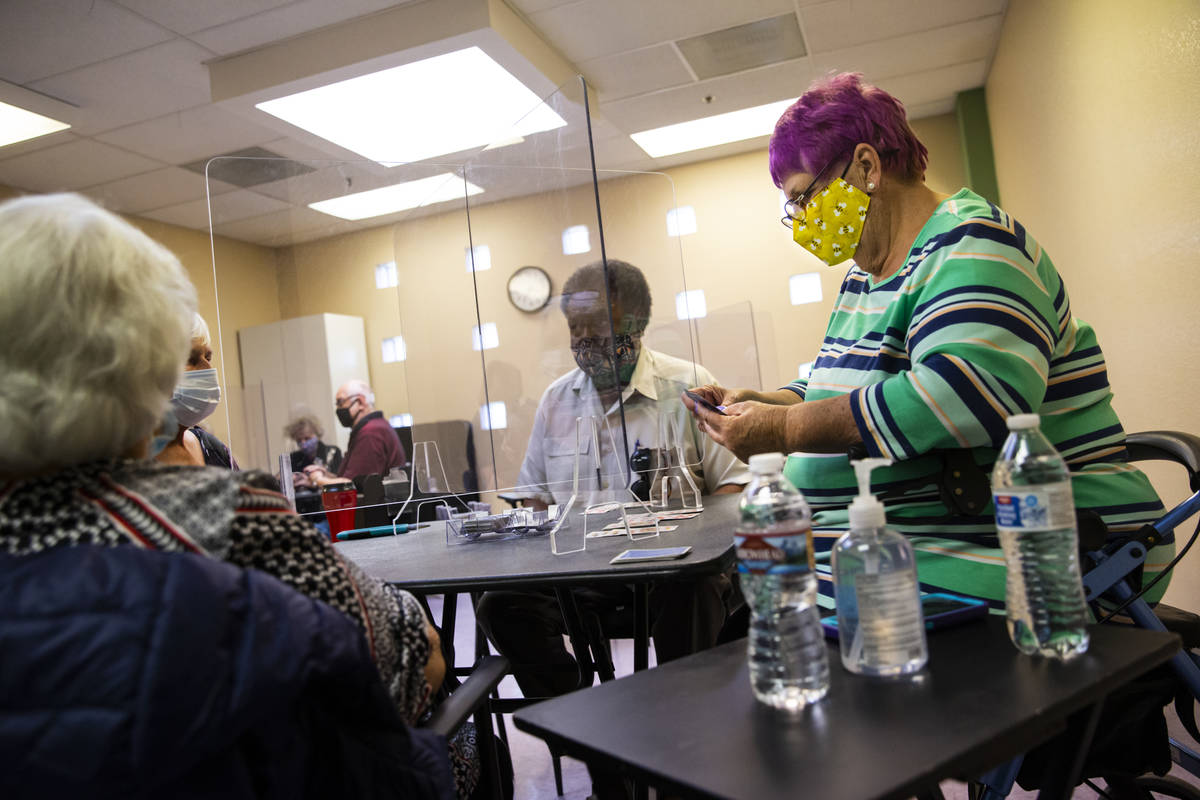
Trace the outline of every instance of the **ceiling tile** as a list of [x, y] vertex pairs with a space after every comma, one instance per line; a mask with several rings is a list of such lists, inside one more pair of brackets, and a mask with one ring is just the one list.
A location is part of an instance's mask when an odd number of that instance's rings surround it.
[[171, 113], [166, 116], [107, 132], [96, 136], [99, 140], [141, 153], [171, 164], [181, 164], [266, 142], [278, 136], [276, 132], [252, 122], [240, 115], [215, 105], [207, 105]]
[[[405, 177], [381, 171], [373, 162], [312, 162], [298, 161], [298, 163], [316, 167], [315, 171], [295, 177], [257, 186], [254, 191], [294, 204], [301, 205], [403, 182]], [[431, 174], [433, 170], [425, 168], [420, 177]]]
[[334, 222], [329, 228], [321, 229], [320, 228], [301, 232], [295, 235], [289, 240], [269, 240], [265, 243], [275, 246], [279, 246], [304, 243], [358, 230], [364, 230], [374, 226], [364, 225], [354, 222], [338, 220]]
[[792, 0], [744, 0], [734, 3], [723, 0], [696, 0], [682, 8], [674, 3], [648, 2], [641, 0], [582, 0], [582, 2], [559, 6], [529, 15], [530, 22], [569, 60], [577, 64], [603, 56], [706, 33], [794, 11]]
[[[661, 126], [720, 114], [773, 102], [796, 98], [818, 73], [810, 67], [808, 59], [773, 65], [746, 73], [712, 79], [637, 97], [601, 104], [600, 112], [619, 128], [628, 134]], [[705, 102], [705, 97], [712, 97], [712, 102]]]
[[664, 44], [595, 59], [576, 65], [596, 90], [601, 101], [626, 97], [691, 82], [693, 78], [673, 46]]
[[232, 22], [289, 3], [293, 0], [205, 0], [201, 3], [194, 0], [115, 0], [121, 5], [179, 34], [189, 34], [202, 29]]
[[[216, 225], [274, 212], [289, 208], [289, 204], [248, 190], [238, 190], [218, 195], [212, 198], [212, 221]], [[207, 230], [209, 223], [209, 203], [204, 198], [145, 212], [141, 216], [196, 229]]]
[[30, 88], [49, 93], [82, 107], [87, 111], [87, 122], [76, 126], [77, 133], [90, 135], [210, 102], [208, 72], [203, 62], [212, 56], [210, 52], [188, 41], [178, 39], [34, 83]]
[[545, 10], [559, 6], [575, 4], [582, 0], [509, 0], [509, 4], [522, 13], [526, 14], [530, 14]]
[[[300, 161], [315, 161], [348, 160], [330, 154], [318, 146], [292, 138], [277, 138], [261, 144], [263, 147], [288, 158]], [[318, 143], [326, 141], [318, 139]]]
[[40, 192], [77, 189], [115, 180], [161, 167], [161, 163], [88, 139], [79, 139], [68, 143], [0, 161], [0, 183]]
[[906, 114], [909, 120], [915, 120], [954, 112], [956, 104], [955, 97], [949, 97], [942, 100], [914, 105], [905, 105]]
[[819, 53], [890, 38], [901, 35], [1003, 13], [1006, 0], [834, 0], [804, 8], [800, 12], [802, 25], [810, 53]]
[[982, 60], [895, 77], [879, 81], [877, 85], [899, 99], [906, 107], [911, 106], [915, 107], [954, 98], [959, 92], [983, 86], [986, 81], [988, 62]]
[[[202, 176], [177, 167], [170, 167], [86, 188], [85, 193], [115, 211], [134, 213], [206, 198], [206, 181]], [[207, 189], [214, 194], [220, 194], [234, 190], [235, 187], [214, 180]]]
[[147, 47], [173, 38], [172, 33], [106, 0], [10, 0], [0, 5], [3, 22], [0, 26], [0, 75], [14, 83], [23, 84]]
[[216, 233], [233, 238], [265, 244], [292, 239], [301, 233], [317, 233], [320, 237], [346, 231], [345, 221], [304, 207], [299, 207], [256, 216], [241, 220], [216, 225]]
[[819, 73], [834, 71], [851, 71], [862, 72], [868, 81], [875, 82], [891, 77], [950, 65], [970, 62], [989, 57], [995, 49], [1003, 19], [999, 14], [953, 25], [890, 38], [867, 44], [812, 55], [812, 62]]
[[421, 0], [340, 0], [333, 2], [326, 0], [300, 0], [230, 23], [213, 26], [193, 34], [189, 38], [222, 55], [229, 55], [302, 34], [316, 29], [392, 7]]

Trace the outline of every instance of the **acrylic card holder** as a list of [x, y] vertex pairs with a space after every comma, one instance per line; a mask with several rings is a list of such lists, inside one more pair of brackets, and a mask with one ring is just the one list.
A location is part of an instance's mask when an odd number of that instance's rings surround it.
[[[619, 453], [611, 427], [603, 416], [576, 417], [576, 443], [571, 495], [551, 533], [551, 550], [556, 556], [585, 551], [589, 532], [603, 530], [609, 518], [618, 513], [627, 538], [632, 542], [660, 536], [660, 525], [656, 518], [644, 530], [630, 525], [627, 508], [636, 508], [649, 517], [653, 517], [650, 507], [629, 490], [629, 475], [621, 472], [606, 479], [601, 446], [601, 428], [605, 431], [609, 453]], [[570, 512], [578, 507], [582, 513], [583, 523], [579, 531], [572, 529], [569, 522]]]

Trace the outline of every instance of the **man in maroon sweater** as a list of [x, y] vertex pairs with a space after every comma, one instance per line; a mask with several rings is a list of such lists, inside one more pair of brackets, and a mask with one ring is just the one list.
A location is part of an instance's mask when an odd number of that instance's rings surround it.
[[406, 453], [396, 433], [382, 412], [374, 408], [374, 394], [364, 380], [355, 379], [347, 382], [338, 389], [335, 400], [336, 412], [340, 424], [352, 430], [344, 459], [336, 477], [320, 466], [312, 465], [304, 470], [312, 484], [321, 485], [340, 482], [360, 476], [373, 474], [386, 475], [392, 467], [402, 467], [406, 462]]

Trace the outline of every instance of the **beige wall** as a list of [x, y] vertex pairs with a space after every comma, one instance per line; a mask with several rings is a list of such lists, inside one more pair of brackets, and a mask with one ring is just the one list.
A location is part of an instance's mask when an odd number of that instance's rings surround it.
[[[199, 312], [208, 323], [213, 341], [214, 361], [225, 389], [222, 406], [204, 425], [232, 446], [235, 458], [239, 456], [238, 443], [245, 441], [246, 417], [241, 388], [241, 368], [237, 345], [236, 331], [241, 328], [280, 320], [279, 287], [276, 272], [276, 253], [274, 249], [217, 236], [211, 244], [209, 234], [139, 217], [126, 217], [130, 222], [174, 253], [180, 260], [196, 288]], [[217, 291], [214, 287], [214, 243], [215, 253]], [[220, 315], [216, 312], [219, 289]]]
[[[1066, 281], [1075, 314], [1095, 325], [1107, 357], [1116, 405], [1127, 430], [1172, 429], [1200, 432], [1196, 401], [1200, 393], [1198, 248], [1200, 239], [1200, 138], [1196, 109], [1200, 107], [1200, 4], [1187, 0], [1130, 3], [1113, 0], [1011, 0], [986, 90], [1002, 202], [1048, 250]], [[1167, 601], [1200, 611], [1200, 584], [1196, 567], [1184, 560], [1172, 584]], [[1169, 471], [1155, 468], [1152, 474], [1164, 495], [1183, 496], [1183, 481], [1159, 482]]]
[[[389, 414], [409, 412], [419, 421], [467, 419], [478, 425], [478, 410], [484, 401], [480, 356], [469, 347], [477, 299], [482, 321], [497, 323], [501, 346], [486, 353], [490, 400], [503, 400], [509, 408], [509, 427], [495, 436], [499, 486], [515, 486], [536, 404], [546, 385], [573, 365], [567, 346], [567, 327], [555, 303], [532, 315], [519, 312], [506, 299], [506, 281], [520, 265], [535, 264], [550, 272], [556, 294], [573, 270], [599, 257], [592, 187], [588, 184], [474, 208], [470, 216], [473, 242], [491, 248], [493, 269], [477, 273], [478, 299], [463, 258], [468, 243], [465, 213], [454, 212], [282, 249], [279, 256], [280, 311], [283, 318], [326, 312], [364, 317], [370, 374], [380, 407]], [[686, 289], [704, 289], [710, 316], [731, 305], [751, 303], [763, 383], [771, 389], [795, 377], [798, 365], [815, 357], [844, 269], [828, 267], [797, 247], [780, 221], [780, 194], [770, 181], [765, 150], [669, 170], [604, 180], [600, 184], [607, 257], [629, 260], [645, 270], [656, 305], [651, 327], [675, 321], [675, 294], [685, 288], [681, 259], [686, 268]], [[954, 192], [962, 185], [962, 160], [954, 117], [947, 115], [915, 122], [914, 126], [931, 151], [929, 183], [939, 190]], [[787, 294], [790, 274], [819, 272], [825, 300], [793, 307]], [[695, 207], [699, 232], [677, 239], [666, 237], [665, 212], [676, 205]], [[583, 255], [563, 256], [560, 232], [573, 224], [590, 224], [594, 250]], [[380, 339], [404, 332], [409, 358], [404, 364], [382, 364]], [[375, 289], [374, 265], [396, 260], [399, 290]], [[492, 455], [480, 435], [479, 457], [485, 485], [490, 482]], [[729, 342], [741, 352], [745, 342]]]

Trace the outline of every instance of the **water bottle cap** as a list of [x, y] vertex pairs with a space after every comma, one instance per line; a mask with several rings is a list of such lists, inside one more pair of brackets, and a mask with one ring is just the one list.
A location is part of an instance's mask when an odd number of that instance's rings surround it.
[[1018, 414], [1007, 417], [1007, 427], [1011, 431], [1027, 430], [1037, 428], [1040, 424], [1040, 418], [1038, 414], [1032, 413], [1027, 414]]
[[772, 474], [782, 471], [785, 459], [783, 454], [778, 452], [754, 454], [750, 457], [748, 465], [751, 471], [756, 474]]

